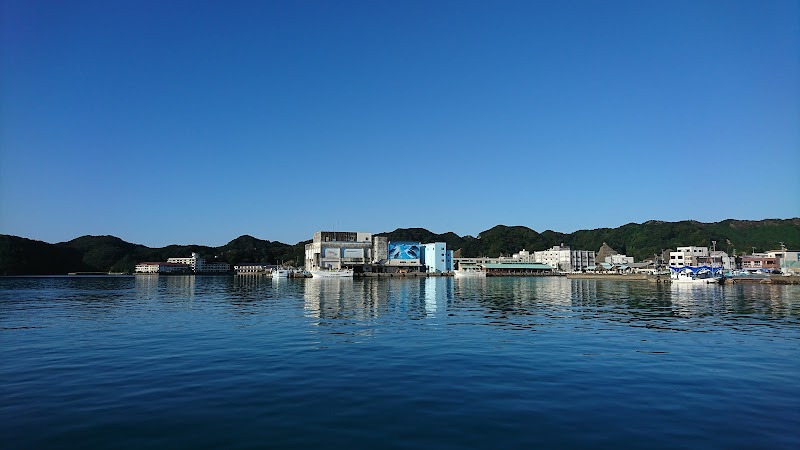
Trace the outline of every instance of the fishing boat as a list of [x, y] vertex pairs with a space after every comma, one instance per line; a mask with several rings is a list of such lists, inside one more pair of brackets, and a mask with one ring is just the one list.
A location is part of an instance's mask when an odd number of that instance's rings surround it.
[[313, 278], [351, 278], [354, 276], [354, 272], [352, 268], [332, 269], [323, 269], [319, 269], [311, 270], [310, 272]]
[[682, 267], [671, 267], [671, 282], [676, 283], [712, 284], [721, 284], [724, 282], [724, 278], [721, 273], [721, 268], [715, 268], [708, 266], [701, 266], [697, 267], [691, 266], [684, 266]]
[[477, 265], [466, 265], [460, 264], [458, 268], [453, 271], [454, 277], [460, 278], [465, 277], [486, 277], [486, 272], [481, 266]]
[[280, 278], [289, 278], [293, 272], [293, 270], [289, 268], [280, 267], [276, 267], [276, 268], [272, 270], [272, 274], [271, 274], [273, 279]]

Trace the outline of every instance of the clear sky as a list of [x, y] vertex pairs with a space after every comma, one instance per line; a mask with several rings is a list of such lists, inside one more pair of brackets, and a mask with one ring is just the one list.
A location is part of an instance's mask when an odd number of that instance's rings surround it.
[[1, 66], [0, 83], [0, 232], [55, 243], [80, 236], [108, 234], [153, 247], [175, 243], [219, 246], [243, 234], [294, 244], [322, 229], [381, 232], [409, 226], [473, 236], [499, 223], [566, 232], [647, 221], [787, 218], [800, 216], [800, 2], [796, 1], [274, 1], [56, 1], [0, 0]]

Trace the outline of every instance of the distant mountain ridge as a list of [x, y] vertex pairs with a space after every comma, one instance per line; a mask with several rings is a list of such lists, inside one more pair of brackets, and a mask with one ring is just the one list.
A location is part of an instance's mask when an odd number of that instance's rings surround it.
[[[740, 220], [730, 219], [713, 223], [705, 223], [694, 221], [667, 222], [651, 220], [641, 224], [631, 223], [615, 228], [603, 228], [563, 233], [547, 230], [540, 233], [527, 227], [498, 225], [474, 236], [459, 236], [452, 232], [437, 234], [423, 228], [406, 228], [377, 234], [393, 241], [444, 242], [461, 257], [510, 255], [523, 249], [531, 251], [543, 250], [555, 245], [565, 244], [577, 249], [598, 251], [604, 242], [616, 251], [641, 260], [667, 249], [691, 245], [711, 247], [711, 240], [717, 240], [717, 249], [739, 253], [778, 249], [781, 241], [791, 250], [800, 250], [800, 218], [786, 219]], [[0, 275], [46, 275], [76, 272], [131, 272], [139, 261], [164, 261], [169, 257], [189, 256], [191, 252], [198, 252], [208, 258], [227, 262], [233, 265], [246, 262], [269, 264], [301, 264], [306, 241], [291, 245], [275, 241], [262, 240], [248, 235], [241, 236], [220, 247], [196, 245], [171, 245], [160, 248], [152, 248], [127, 242], [115, 236], [84, 236], [65, 242], [53, 244], [10, 235], [0, 235]]]

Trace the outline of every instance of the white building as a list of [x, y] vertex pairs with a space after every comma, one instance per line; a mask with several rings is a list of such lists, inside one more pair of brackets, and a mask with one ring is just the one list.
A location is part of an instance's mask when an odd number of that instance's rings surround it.
[[604, 262], [609, 263], [613, 265], [629, 265], [634, 263], [634, 258], [619, 254], [614, 254], [616, 255], [611, 255], [606, 257]]
[[694, 267], [706, 265], [714, 267], [722, 266], [725, 270], [731, 270], [736, 268], [735, 257], [729, 256], [726, 252], [717, 250], [713, 251], [709, 251], [708, 247], [687, 246], [689, 247], [678, 247], [677, 251], [673, 251], [669, 252], [669, 266], [672, 267], [695, 266]]
[[698, 266], [702, 265], [701, 260], [709, 257], [709, 251], [707, 247], [687, 246], [689, 247], [678, 247], [676, 251], [670, 251], [669, 267]]
[[[524, 249], [517, 253], [515, 253], [511, 256], [511, 260], [523, 263], [531, 263], [535, 262], [535, 255]], [[506, 259], [501, 257], [501, 260]]]
[[191, 269], [189, 265], [180, 263], [160, 262], [141, 262], [135, 266], [135, 273], [189, 273]]
[[192, 253], [192, 256], [188, 258], [168, 258], [167, 263], [185, 264], [189, 266], [194, 273], [225, 273], [230, 271], [230, 265], [223, 262], [209, 262], [204, 259], [197, 253]]
[[534, 252], [534, 256], [535, 262], [543, 263], [555, 268], [559, 271], [575, 272], [595, 269], [595, 252], [584, 250], [571, 250], [571, 247], [562, 245], [553, 247], [547, 250]]

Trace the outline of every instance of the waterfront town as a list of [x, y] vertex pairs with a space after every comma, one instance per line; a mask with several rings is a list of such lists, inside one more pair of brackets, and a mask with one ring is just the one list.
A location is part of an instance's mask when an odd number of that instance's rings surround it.
[[[394, 242], [385, 237], [366, 232], [319, 231], [314, 234], [312, 242], [305, 245], [304, 267], [288, 268], [294, 276], [306, 276], [317, 271], [350, 271], [357, 276], [386, 274], [391, 275], [446, 275], [470, 268], [479, 270], [490, 276], [514, 276], [578, 274], [651, 274], [668, 273], [670, 268], [705, 266], [717, 267], [729, 274], [800, 274], [799, 251], [782, 248], [765, 252], [736, 256], [716, 249], [716, 241], [711, 241], [712, 247], [690, 246], [665, 250], [649, 259], [637, 262], [631, 257], [619, 253], [604, 243], [599, 250], [574, 249], [562, 244], [541, 251], [530, 251], [523, 249], [509, 256], [470, 258], [457, 258], [444, 242]], [[164, 262], [141, 262], [134, 267], [137, 274], [219, 274], [234, 272], [241, 275], [256, 274], [269, 274], [282, 268], [259, 263], [241, 264], [231, 267], [228, 263], [206, 260], [196, 252], [188, 257], [173, 257]]]

